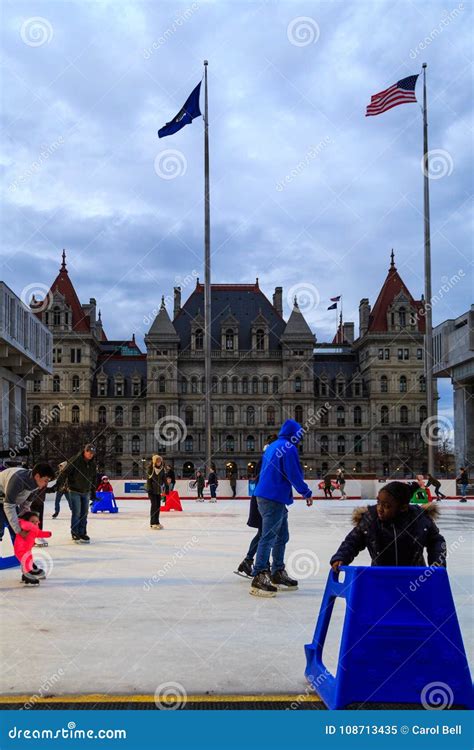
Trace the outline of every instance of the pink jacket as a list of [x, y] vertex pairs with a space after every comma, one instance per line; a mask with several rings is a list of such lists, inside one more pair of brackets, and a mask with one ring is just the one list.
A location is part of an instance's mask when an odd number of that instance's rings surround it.
[[17, 559], [21, 561], [27, 553], [31, 552], [35, 542], [36, 538], [46, 538], [51, 537], [52, 533], [49, 531], [44, 531], [31, 522], [19, 519], [19, 523], [22, 530], [29, 532], [26, 538], [24, 538], [19, 534], [16, 535], [14, 543], [14, 552]]

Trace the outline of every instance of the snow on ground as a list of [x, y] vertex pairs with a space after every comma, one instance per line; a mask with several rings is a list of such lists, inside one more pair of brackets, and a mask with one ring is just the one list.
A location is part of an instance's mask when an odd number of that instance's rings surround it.
[[[299, 573], [300, 587], [297, 592], [281, 592], [272, 600], [249, 596], [250, 581], [232, 574], [245, 554], [254, 531], [246, 526], [248, 501], [219, 501], [217, 505], [183, 501], [184, 512], [162, 514], [163, 531], [150, 531], [147, 500], [119, 501], [120, 513], [90, 515], [88, 532], [93, 540], [89, 546], [72, 544], [69, 532], [69, 510], [63, 500], [59, 519], [51, 520], [52, 502], [48, 500], [44, 526], [54, 532], [47, 550], [35, 549], [37, 562], [52, 571], [35, 591], [21, 586], [19, 568], [0, 571], [1, 627], [2, 632], [0, 694], [75, 693], [152, 694], [168, 682], [179, 683], [187, 693], [300, 693], [306, 690], [304, 644], [311, 641], [328, 570], [328, 560], [350, 528], [351, 511], [360, 501], [317, 501], [311, 509], [299, 500], [290, 509], [290, 540], [287, 550], [287, 567]], [[449, 566], [451, 584], [466, 648], [472, 647], [473, 616], [471, 580], [472, 562], [471, 527], [474, 514], [471, 502], [464, 506], [455, 501], [443, 501], [439, 525], [451, 550]], [[334, 637], [327, 647], [327, 666], [334, 667], [337, 652]], [[357, 560], [358, 564], [369, 564], [365, 551]], [[9, 554], [9, 542], [3, 542], [2, 554]]]

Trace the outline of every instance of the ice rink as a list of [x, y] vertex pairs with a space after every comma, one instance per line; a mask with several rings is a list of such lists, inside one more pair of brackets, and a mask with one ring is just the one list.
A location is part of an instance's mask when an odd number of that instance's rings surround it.
[[[248, 501], [240, 500], [201, 504], [183, 500], [184, 513], [162, 513], [163, 531], [150, 531], [147, 500], [119, 501], [120, 513], [89, 515], [90, 546], [71, 543], [69, 528], [70, 511], [63, 499], [59, 519], [51, 520], [52, 500], [47, 501], [44, 527], [54, 532], [47, 549], [35, 549], [37, 563], [48, 570], [50, 576], [33, 590], [21, 586], [19, 568], [0, 571], [2, 642], [1, 694], [75, 694], [79, 693], [152, 694], [170, 682], [177, 683], [189, 694], [298, 694], [306, 690], [304, 644], [311, 641], [328, 570], [328, 560], [351, 527], [351, 508], [371, 501], [316, 501], [311, 509], [299, 500], [290, 508], [290, 540], [287, 550], [287, 568], [300, 579], [297, 592], [281, 592], [272, 600], [249, 596], [250, 581], [232, 573], [244, 556], [254, 531], [246, 526]], [[472, 654], [473, 609], [472, 604], [472, 526], [474, 503], [461, 505], [456, 501], [442, 501], [438, 524], [450, 551], [448, 569], [466, 650]], [[333, 669], [336, 657], [337, 619], [327, 646], [327, 666]], [[370, 563], [366, 552], [357, 557], [357, 564]], [[10, 541], [3, 543], [2, 554], [9, 554]]]

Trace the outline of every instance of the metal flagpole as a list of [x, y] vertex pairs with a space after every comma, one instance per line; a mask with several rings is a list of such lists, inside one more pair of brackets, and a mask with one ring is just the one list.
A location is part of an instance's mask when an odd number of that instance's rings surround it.
[[340, 313], [340, 343], [342, 344], [344, 343], [343, 332], [343, 297], [341, 294], [340, 299], [341, 308]]
[[[427, 104], [426, 79], [426, 72], [427, 64], [423, 62], [423, 161], [424, 183], [424, 260], [425, 282], [425, 368], [426, 387], [427, 417], [430, 425], [435, 421], [436, 413], [434, 402], [433, 373], [433, 347], [431, 301], [432, 297], [431, 274], [430, 212], [429, 195], [429, 168], [428, 145]], [[431, 439], [428, 443], [428, 472], [434, 474], [435, 462], [433, 441]], [[430, 427], [429, 434], [434, 433]]]
[[212, 447], [211, 438], [211, 322], [211, 269], [210, 246], [210, 195], [209, 172], [208, 97], [208, 90], [207, 71], [208, 61], [204, 60], [205, 101], [204, 124], [204, 206], [205, 230], [204, 234], [205, 256], [204, 324], [205, 383], [205, 457], [207, 472], [211, 466]]

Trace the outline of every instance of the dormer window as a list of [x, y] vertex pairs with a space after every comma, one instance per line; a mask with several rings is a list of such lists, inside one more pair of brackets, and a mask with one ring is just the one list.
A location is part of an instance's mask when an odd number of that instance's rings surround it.
[[61, 322], [61, 313], [60, 309], [57, 305], [53, 310], [53, 325], [55, 326], [59, 326]]
[[202, 329], [198, 328], [195, 332], [195, 349], [198, 350], [202, 350], [204, 345], [204, 333]]
[[405, 307], [400, 307], [398, 312], [399, 316], [399, 324], [400, 328], [402, 328], [406, 327], [406, 311]]
[[225, 347], [227, 351], [233, 351], [234, 349], [234, 331], [231, 329], [227, 329], [225, 332]]
[[107, 382], [105, 378], [103, 378], [98, 381], [98, 395], [101, 396], [106, 396], [107, 386]]
[[120, 397], [124, 396], [124, 382], [122, 378], [120, 378], [115, 380], [115, 396]]
[[257, 351], [264, 351], [265, 347], [265, 331], [262, 329], [257, 329], [256, 334], [256, 347]]

